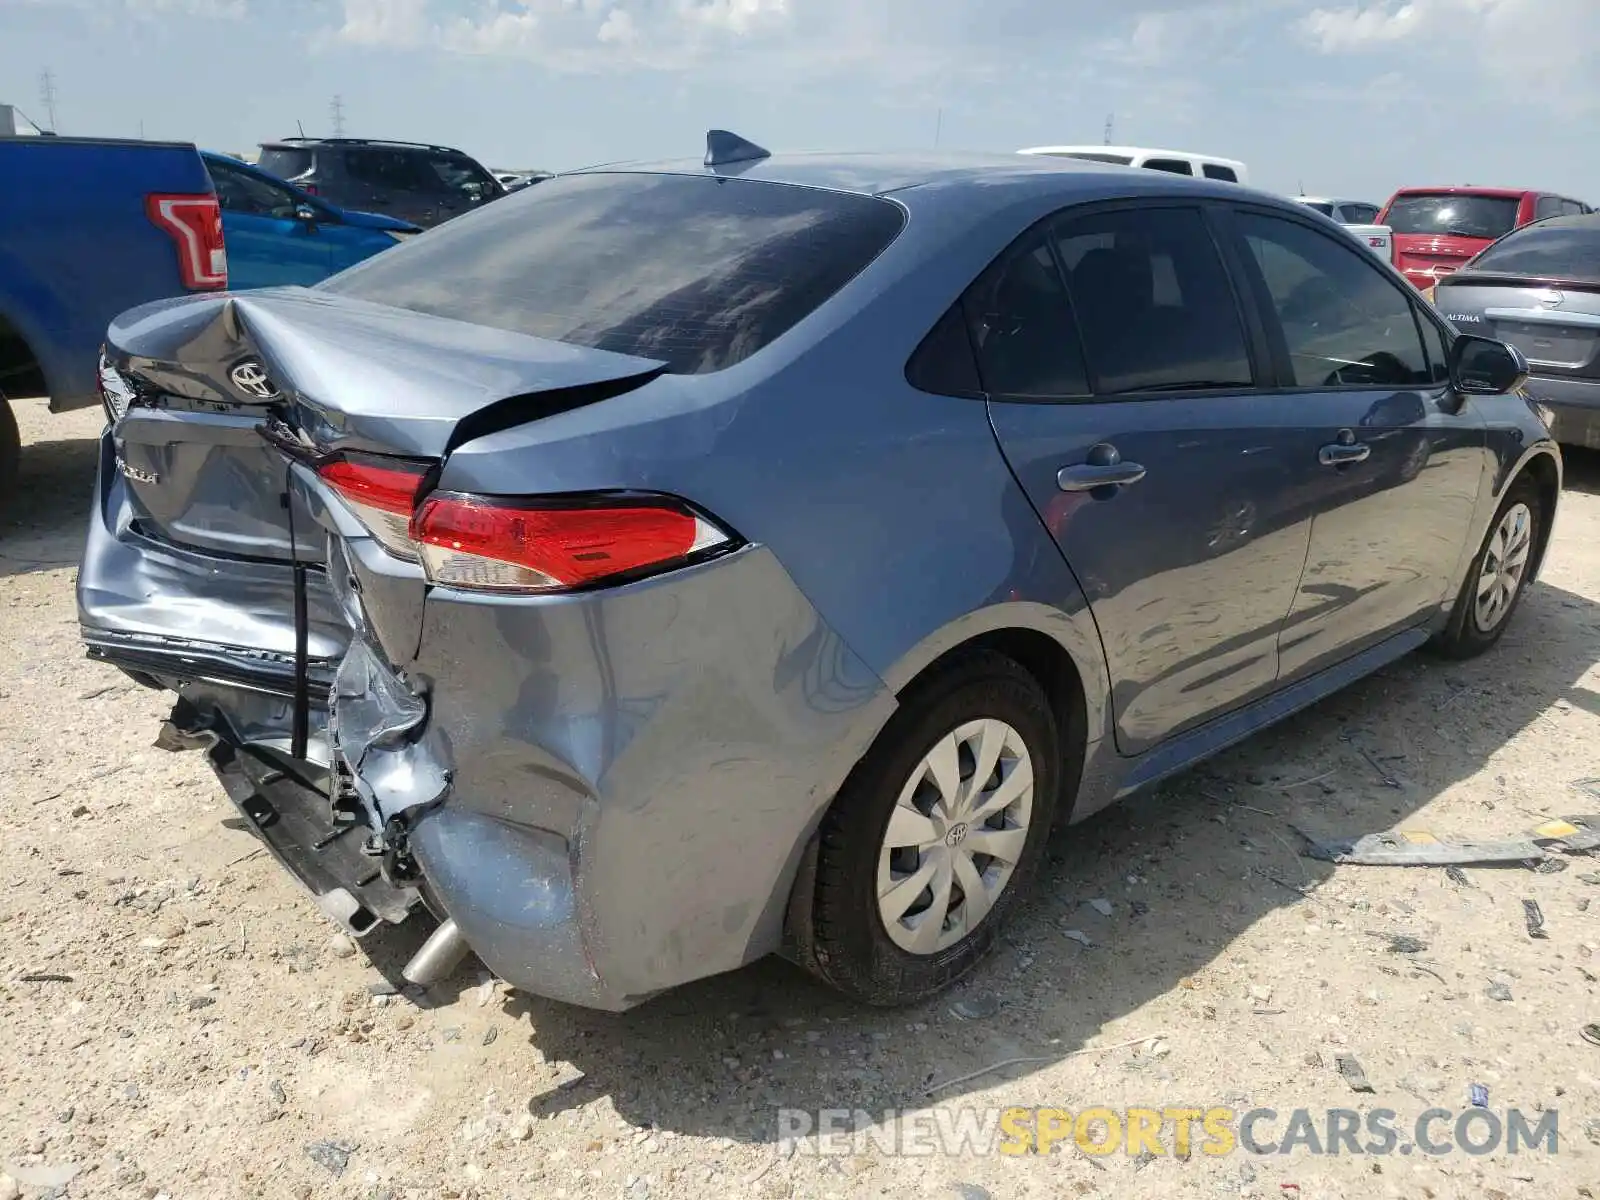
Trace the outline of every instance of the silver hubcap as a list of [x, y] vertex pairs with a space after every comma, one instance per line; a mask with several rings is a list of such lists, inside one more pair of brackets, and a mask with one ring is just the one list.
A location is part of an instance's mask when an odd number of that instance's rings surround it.
[[1490, 540], [1478, 580], [1474, 613], [1475, 623], [1481, 632], [1490, 632], [1504, 619], [1523, 581], [1531, 548], [1532, 514], [1527, 504], [1517, 503], [1505, 513]]
[[1032, 808], [1034, 779], [1030, 756], [1021, 735], [1004, 721], [985, 719], [966, 723], [941, 739], [923, 758], [903, 786], [885, 832], [876, 878], [880, 916], [891, 939], [906, 952], [922, 955], [935, 954], [957, 943], [981, 923], [1009, 882], [1026, 843]]

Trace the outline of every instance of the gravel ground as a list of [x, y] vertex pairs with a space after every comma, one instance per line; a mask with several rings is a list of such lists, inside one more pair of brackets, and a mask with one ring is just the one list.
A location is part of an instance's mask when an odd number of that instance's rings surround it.
[[[0, 1200], [26, 1195], [165, 1197], [958, 1197], [1564, 1197], [1600, 1195], [1600, 1051], [1578, 1032], [1599, 1017], [1595, 863], [1574, 857], [1567, 871], [1330, 867], [1298, 856], [1294, 827], [1325, 836], [1422, 827], [1444, 836], [1514, 838], [1548, 817], [1600, 810], [1573, 782], [1600, 774], [1600, 460], [1575, 455], [1549, 565], [1501, 647], [1470, 665], [1408, 659], [1182, 779], [1057, 836], [1039, 894], [994, 959], [950, 996], [909, 1011], [852, 1009], [778, 961], [685, 988], [624, 1016], [587, 1013], [509, 992], [472, 965], [427, 995], [388, 994], [419, 933], [393, 930], [353, 948], [244, 832], [199, 757], [151, 747], [165, 701], [80, 655], [73, 602], [74, 566], [93, 466], [97, 413], [55, 417], [25, 403], [23, 496], [0, 527], [0, 869], [11, 884], [0, 896]], [[1067, 1145], [1048, 1157], [785, 1153], [776, 1108], [959, 1109], [1016, 1105], [1395, 1109], [1403, 1130], [1427, 1108], [1466, 1109], [1471, 1084], [1484, 1085], [1493, 1109], [1559, 1110], [1560, 1152], [1485, 1156], [1090, 1156]], [[1336, 1068], [1338, 1055], [1354, 1055], [1375, 1090], [1358, 1094]], [[1522, 900], [1540, 904], [1549, 936], [1527, 935]], [[936, 1090], [928, 1089], [1016, 1057], [1032, 1059]], [[1407, 955], [1376, 934], [1420, 939]]]

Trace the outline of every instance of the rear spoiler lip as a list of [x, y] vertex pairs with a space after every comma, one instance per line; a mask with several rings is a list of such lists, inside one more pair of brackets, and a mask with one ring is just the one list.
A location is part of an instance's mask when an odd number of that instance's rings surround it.
[[1583, 279], [1570, 277], [1523, 275], [1509, 272], [1477, 271], [1462, 268], [1451, 274], [1452, 286], [1464, 285], [1507, 286], [1534, 288], [1566, 289], [1600, 292], [1600, 278]]

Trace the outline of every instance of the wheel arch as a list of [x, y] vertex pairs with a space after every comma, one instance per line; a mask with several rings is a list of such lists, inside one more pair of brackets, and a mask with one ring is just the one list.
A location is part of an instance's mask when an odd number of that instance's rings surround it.
[[1556, 452], [1541, 446], [1533, 449], [1508, 477], [1503, 493], [1525, 478], [1532, 480], [1538, 489], [1546, 518], [1539, 523], [1538, 540], [1534, 550], [1534, 562], [1529, 576], [1530, 580], [1537, 579], [1542, 569], [1559, 505], [1562, 482], [1562, 466]]
[[45, 365], [31, 343], [27, 332], [0, 309], [0, 399], [50, 394]]
[[[965, 654], [987, 650], [1003, 654], [1028, 672], [1046, 693], [1061, 735], [1063, 788], [1056, 819], [1065, 822], [1073, 817], [1093, 745], [1104, 736], [1109, 709], [1109, 683], [1103, 652], [1086, 606], [1074, 613], [1044, 604], [1017, 601], [971, 613], [924, 640], [881, 677], [895, 696], [941, 672]], [[815, 966], [811, 934], [811, 917], [816, 888], [817, 838], [814, 830], [802, 853], [791, 889], [785, 917], [781, 953], [809, 969]]]

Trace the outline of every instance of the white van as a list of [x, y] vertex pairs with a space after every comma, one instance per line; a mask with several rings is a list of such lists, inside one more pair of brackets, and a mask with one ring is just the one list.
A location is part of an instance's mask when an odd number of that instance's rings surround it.
[[1092, 146], [1046, 146], [1023, 149], [1018, 153], [1069, 158], [1143, 168], [1244, 184], [1248, 182], [1246, 165], [1239, 161], [1189, 152], [1133, 147], [1096, 145]]

